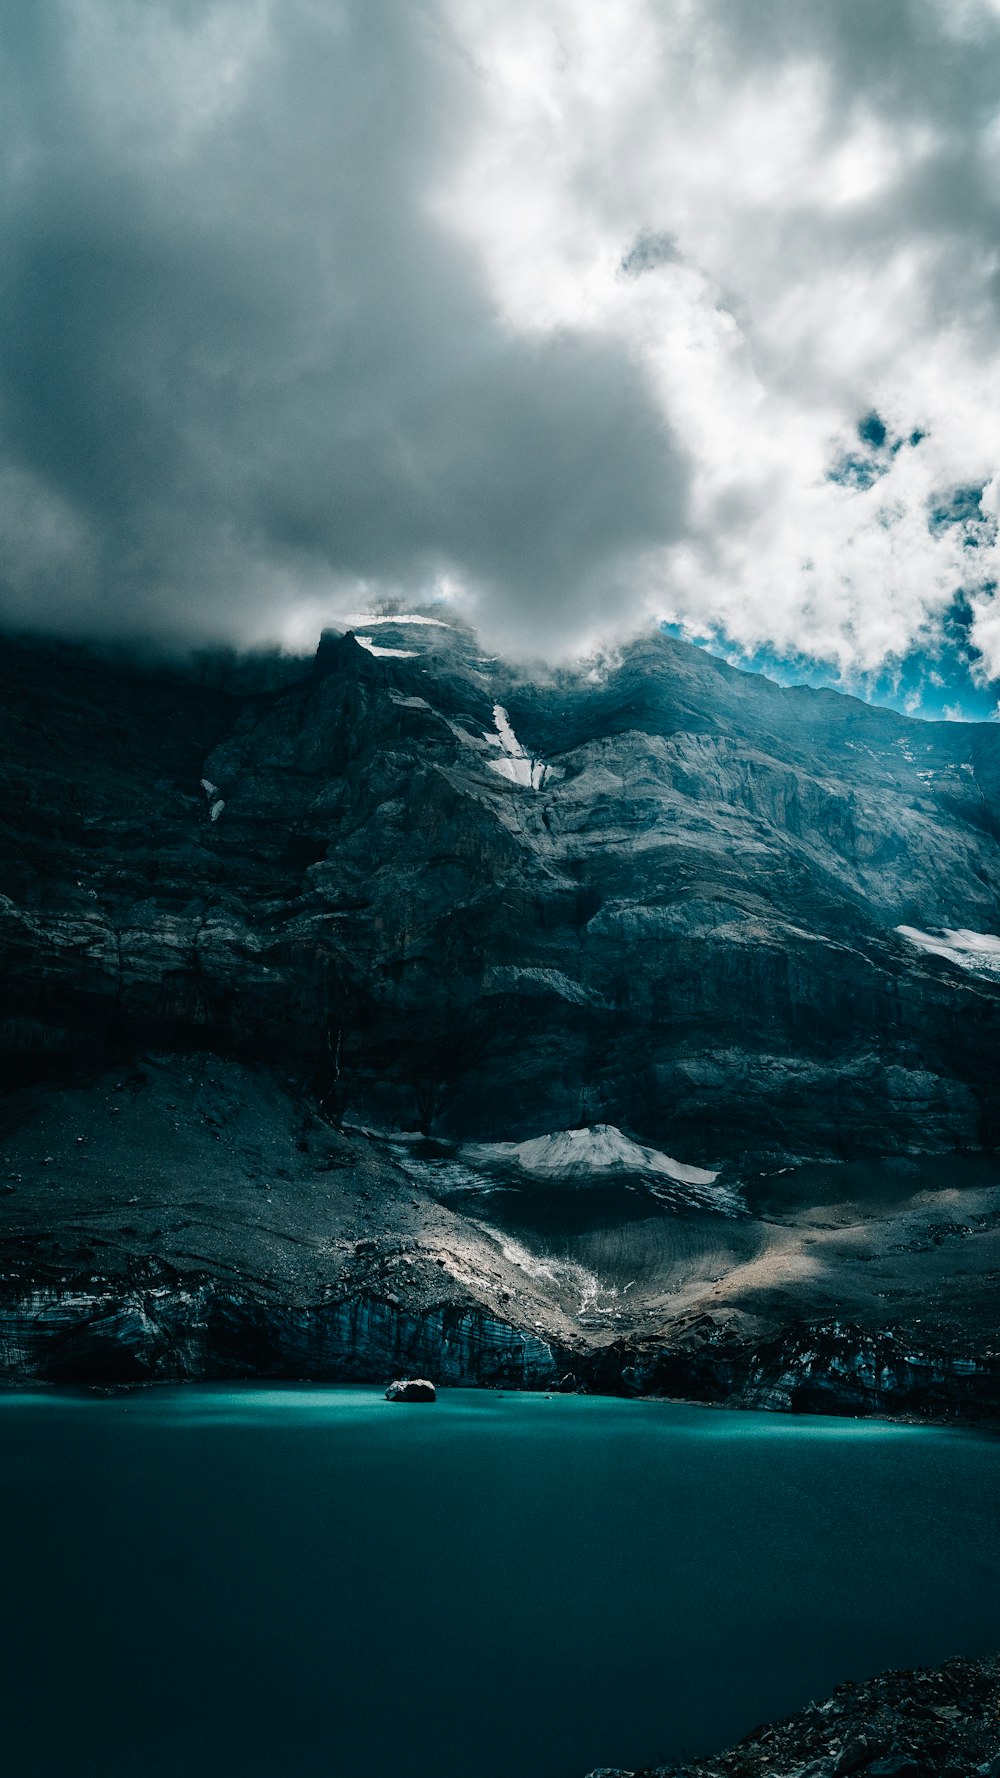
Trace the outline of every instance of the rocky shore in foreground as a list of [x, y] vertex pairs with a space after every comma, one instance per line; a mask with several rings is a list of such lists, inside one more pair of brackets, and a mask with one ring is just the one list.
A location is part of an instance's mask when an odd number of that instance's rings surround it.
[[722, 1755], [631, 1773], [622, 1768], [598, 1768], [589, 1778], [856, 1778], [1000, 1778], [1000, 1657], [978, 1662], [956, 1658], [935, 1669], [888, 1672], [870, 1680], [840, 1685], [831, 1697], [777, 1723], [763, 1726]]

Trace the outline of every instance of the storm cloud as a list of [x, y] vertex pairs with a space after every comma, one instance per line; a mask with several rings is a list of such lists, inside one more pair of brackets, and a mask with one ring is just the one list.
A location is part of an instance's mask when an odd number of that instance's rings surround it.
[[979, 673], [1000, 673], [1000, 555], [1000, 9], [984, 0], [839, 0], [617, 0], [613, 8], [562, 0], [95, 0], [21, 1], [0, 15], [5, 122], [0, 140], [0, 619], [79, 634], [312, 642], [323, 622], [387, 598], [454, 598], [494, 643], [554, 657], [616, 639], [653, 618], [748, 652], [765, 646], [863, 672], [935, 642], [960, 596]]

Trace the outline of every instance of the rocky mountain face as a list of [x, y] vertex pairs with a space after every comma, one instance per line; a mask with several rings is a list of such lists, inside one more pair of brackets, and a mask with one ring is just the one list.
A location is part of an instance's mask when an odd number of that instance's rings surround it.
[[[843, 1402], [872, 1404], [888, 1341], [948, 1394], [960, 1363], [983, 1412], [995, 1393], [990, 1340], [1000, 1198], [991, 1155], [1000, 1139], [1000, 726], [917, 722], [834, 693], [784, 689], [659, 634], [597, 669], [534, 676], [483, 654], [468, 630], [424, 613], [373, 622], [364, 636], [325, 634], [314, 660], [137, 665], [50, 646], [5, 643], [0, 654], [5, 726], [0, 755], [0, 1041], [8, 1086], [0, 1129], [8, 1371], [131, 1367], [140, 1374], [208, 1374], [227, 1364], [291, 1374], [380, 1374], [412, 1359], [444, 1376], [684, 1390], [790, 1406], [813, 1400], [816, 1369], [853, 1375]], [[103, 1355], [65, 1357], [81, 1329], [104, 1328]], [[248, 1327], [280, 1310], [291, 1317], [282, 1335]]]

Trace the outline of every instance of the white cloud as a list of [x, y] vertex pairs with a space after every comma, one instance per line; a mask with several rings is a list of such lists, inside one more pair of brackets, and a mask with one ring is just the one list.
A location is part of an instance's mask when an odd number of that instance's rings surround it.
[[[928, 527], [928, 506], [955, 487], [980, 486], [1000, 469], [1000, 353], [993, 314], [994, 235], [972, 221], [957, 257], [951, 218], [919, 224], [919, 184], [940, 182], [963, 154], [995, 157], [997, 124], [962, 106], [961, 67], [953, 71], [952, 111], [902, 114], [874, 88], [846, 98], [815, 9], [804, 5], [788, 56], [741, 63], [731, 8], [627, 3], [604, 9], [555, 0], [544, 8], [502, 0], [457, 0], [450, 12], [478, 67], [484, 95], [474, 140], [434, 195], [435, 210], [476, 253], [505, 326], [524, 336], [570, 330], [603, 335], [627, 346], [694, 461], [685, 538], [635, 558], [629, 616], [664, 615], [700, 634], [717, 630], [746, 649], [766, 645], [831, 661], [843, 672], [869, 670], [931, 637], [959, 587], [987, 583], [999, 570], [990, 537], [980, 528], [974, 557], [962, 526]], [[857, 422], [875, 408], [898, 440], [920, 430], [921, 442], [886, 454], [870, 487], [829, 479], [833, 464], [859, 447]], [[642, 233], [668, 235], [675, 252], [638, 278], [619, 275], [621, 258]], [[979, 593], [973, 637], [994, 671], [1000, 669], [1000, 622], [989, 595]], [[932, 61], [950, 27], [920, 7], [896, 10], [900, 58], [910, 52], [905, 25], [922, 22]], [[973, 6], [959, 35], [973, 56], [983, 55], [984, 9]], [[998, 36], [990, 23], [986, 47], [996, 60]]]

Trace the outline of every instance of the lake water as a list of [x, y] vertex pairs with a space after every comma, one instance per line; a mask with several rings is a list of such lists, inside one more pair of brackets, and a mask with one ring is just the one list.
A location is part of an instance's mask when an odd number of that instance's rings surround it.
[[1000, 1646], [1000, 1441], [974, 1434], [594, 1399], [446, 1391], [434, 1407], [391, 1405], [372, 1389], [199, 1386], [102, 1395], [65, 1391], [0, 1394], [0, 1501], [4, 1546], [0, 1640], [0, 1765], [9, 1778], [450, 1778], [581, 1778], [598, 1763], [636, 1765], [722, 1745], [764, 1719], [798, 1707], [845, 1678]]

